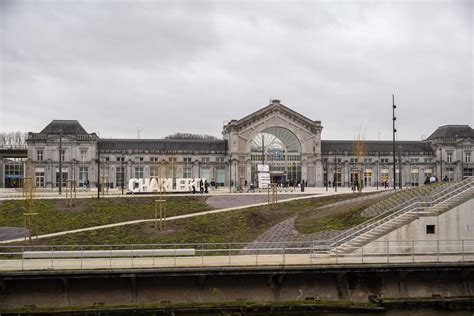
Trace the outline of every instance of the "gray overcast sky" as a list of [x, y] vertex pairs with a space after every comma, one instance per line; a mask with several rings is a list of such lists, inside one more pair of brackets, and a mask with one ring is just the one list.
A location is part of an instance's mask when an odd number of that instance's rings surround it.
[[292, 109], [312, 119], [323, 121], [323, 139], [354, 139], [361, 129], [368, 139], [391, 139], [391, 96], [395, 93], [398, 116], [399, 139], [418, 140], [434, 131], [437, 126], [449, 124], [474, 124], [473, 79], [473, 1], [260, 1], [147, 1], [0, 1], [1, 53], [0, 130], [39, 131], [53, 119], [78, 119], [88, 132], [99, 132], [101, 137], [135, 138], [140, 125], [142, 138], [159, 138], [178, 131], [221, 135], [223, 121], [240, 118], [269, 104], [270, 98], [276, 98]]

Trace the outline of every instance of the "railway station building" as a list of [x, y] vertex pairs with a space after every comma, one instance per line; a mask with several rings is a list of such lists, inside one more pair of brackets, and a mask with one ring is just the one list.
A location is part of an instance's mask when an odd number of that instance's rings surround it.
[[[223, 128], [221, 140], [193, 139], [103, 139], [93, 132], [86, 131], [77, 120], [53, 120], [41, 132], [28, 132], [27, 145], [23, 154], [6, 149], [0, 151], [0, 187], [17, 187], [26, 173], [33, 176], [38, 188], [57, 188], [60, 182], [64, 187], [68, 179], [75, 179], [79, 187], [96, 187], [99, 181], [113, 188], [125, 186], [131, 178], [165, 177], [170, 178], [202, 178], [218, 187], [226, 187], [234, 191], [244, 190], [251, 186], [257, 186], [258, 165], [269, 165], [271, 181], [282, 186], [294, 186], [303, 183], [309, 187], [338, 186], [351, 187], [360, 179], [364, 187], [389, 185], [416, 186], [423, 184], [426, 177], [435, 176], [452, 181], [473, 175], [474, 163], [470, 158], [474, 147], [474, 131], [469, 125], [448, 125], [439, 127], [424, 141], [396, 141], [395, 179], [393, 175], [393, 141], [364, 140], [359, 142], [352, 140], [327, 140], [322, 138], [323, 126], [320, 121], [309, 118], [284, 105], [278, 100], [273, 100], [270, 104], [242, 118], [230, 120]], [[357, 150], [357, 143], [363, 143], [363, 154]]]

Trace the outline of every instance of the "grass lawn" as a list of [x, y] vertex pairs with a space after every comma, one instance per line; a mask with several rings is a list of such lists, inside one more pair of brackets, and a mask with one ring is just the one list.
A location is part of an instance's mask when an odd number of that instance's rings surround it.
[[[306, 199], [281, 203], [273, 209], [267, 206], [255, 207], [233, 211], [196, 217], [168, 222], [166, 231], [160, 232], [155, 231], [152, 222], [111, 228], [88, 232], [72, 234], [34, 241], [34, 244], [64, 245], [81, 244], [85, 245], [110, 244], [180, 243], [246, 242], [253, 241], [261, 234], [272, 226], [290, 217], [295, 216], [302, 218], [302, 222], [308, 221], [308, 227], [312, 225], [309, 223], [320, 219], [315, 214], [323, 212], [327, 221], [333, 215], [326, 210], [315, 210], [320, 206], [359, 196], [357, 193], [334, 196]], [[352, 211], [353, 204], [344, 206]], [[335, 226], [330, 224], [329, 229]]]
[[[62, 199], [44, 199], [34, 200], [34, 212], [39, 213], [34, 218], [38, 230], [38, 234], [42, 234], [87, 227], [131, 220], [141, 219], [154, 218], [154, 200], [159, 197], [119, 197], [117, 198], [105, 198], [101, 199], [89, 198], [85, 198], [77, 199], [77, 205], [72, 208], [66, 207], [66, 201]], [[212, 209], [206, 203], [206, 197], [179, 197], [166, 197], [167, 216], [171, 216], [189, 213], [201, 212]], [[24, 210], [27, 205], [26, 200], [8, 200], [4, 201], [0, 201], [0, 226], [17, 227], [24, 227]]]
[[313, 212], [305, 211], [300, 213], [295, 222], [295, 227], [300, 233], [305, 234], [315, 233], [323, 231], [336, 230], [343, 230], [360, 224], [368, 220], [368, 217], [362, 217], [360, 214], [362, 210], [382, 200], [387, 197], [380, 197], [371, 200], [356, 202], [346, 205], [338, 206], [325, 209], [318, 212]]

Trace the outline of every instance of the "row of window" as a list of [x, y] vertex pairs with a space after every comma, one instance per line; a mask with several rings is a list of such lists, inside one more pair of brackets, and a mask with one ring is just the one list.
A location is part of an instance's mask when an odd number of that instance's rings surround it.
[[[36, 150], [36, 155], [37, 161], [43, 161], [44, 157], [44, 153], [42, 149]], [[471, 152], [464, 152], [464, 162], [468, 163], [471, 162]], [[446, 160], [449, 164], [453, 162], [453, 153], [448, 152], [446, 155]], [[81, 161], [84, 162], [87, 160], [87, 150], [81, 150]], [[269, 155], [268, 158], [278, 160], [285, 160], [286, 155], [276, 156]], [[300, 159], [300, 155], [288, 155], [288, 160], [295, 161]], [[262, 160], [262, 155], [252, 155], [251, 158], [254, 161]], [[209, 157], [202, 157], [200, 162], [207, 163], [211, 161]], [[183, 162], [187, 162], [191, 163], [193, 158], [191, 157], [183, 157]], [[225, 162], [225, 157], [216, 157], [215, 160], [217, 162]], [[150, 157], [150, 161], [154, 162], [158, 162], [160, 161], [158, 157]], [[389, 163], [389, 158], [380, 158], [381, 163]], [[65, 161], [65, 150], [61, 150], [61, 160]], [[419, 158], [413, 158], [409, 160], [412, 163], [419, 163]], [[175, 157], [168, 158], [168, 162], [177, 162], [177, 158]], [[364, 163], [372, 163], [372, 158], [364, 158]], [[350, 163], [357, 163], [359, 159], [355, 158], [350, 158]], [[424, 161], [426, 163], [431, 163], [433, 159], [425, 158]], [[136, 160], [142, 162], [144, 161], [144, 157], [136, 157]], [[124, 157], [116, 157], [116, 161], [124, 161]], [[333, 160], [339, 163], [342, 161], [341, 158], [336, 158]], [[110, 161], [110, 157], [105, 157], [105, 161]]]
[[[468, 163], [471, 162], [471, 153], [469, 152], [465, 152], [464, 155], [464, 162]], [[452, 163], [453, 161], [453, 153], [447, 153], [446, 160], [448, 163]]]

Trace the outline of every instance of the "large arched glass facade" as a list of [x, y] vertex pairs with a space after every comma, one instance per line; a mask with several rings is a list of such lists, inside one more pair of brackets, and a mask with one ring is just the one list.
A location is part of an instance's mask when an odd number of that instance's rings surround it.
[[252, 174], [252, 181], [257, 185], [257, 164], [265, 164], [269, 165], [271, 178], [272, 183], [277, 183], [282, 186], [296, 186], [301, 180], [301, 145], [296, 135], [284, 127], [270, 127], [257, 134], [252, 140], [251, 146]]

